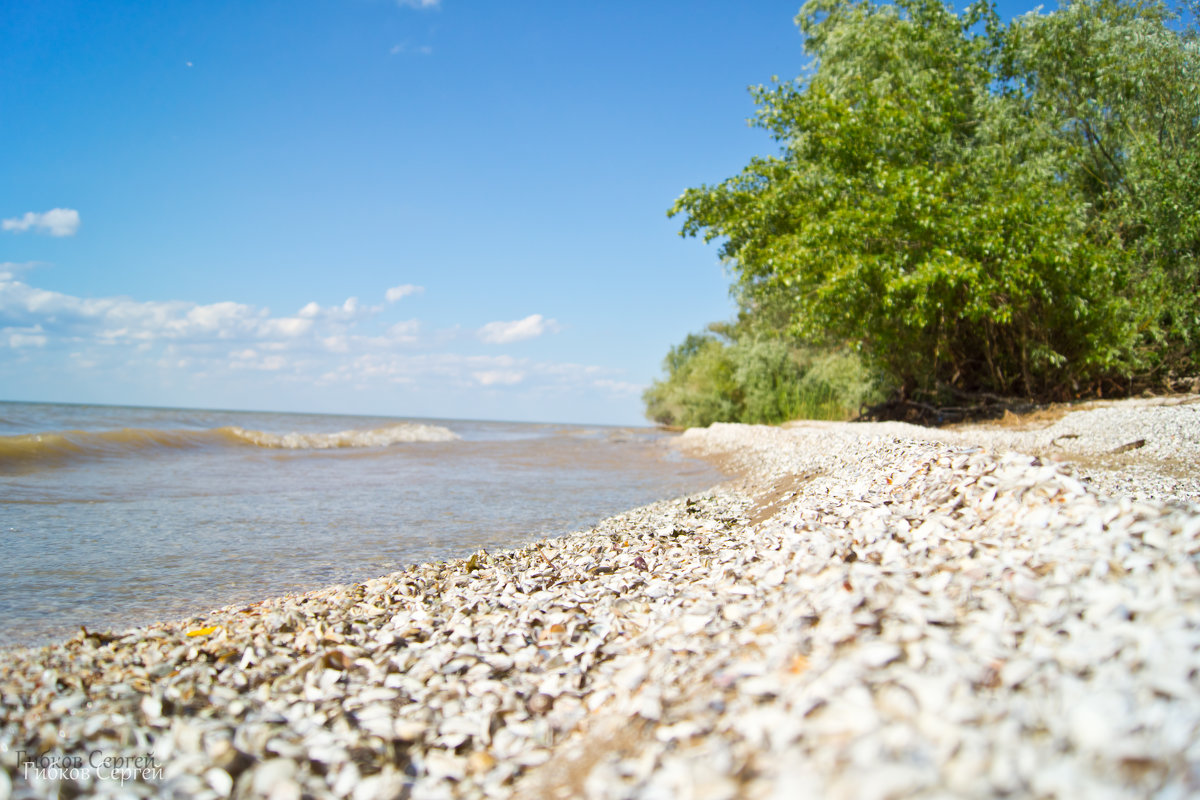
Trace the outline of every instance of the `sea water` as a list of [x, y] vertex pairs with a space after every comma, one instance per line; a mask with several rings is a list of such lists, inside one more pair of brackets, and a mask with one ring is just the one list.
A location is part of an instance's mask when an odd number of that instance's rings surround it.
[[378, 577], [413, 563], [508, 547], [586, 527], [604, 517], [645, 503], [705, 489], [723, 477], [710, 466], [681, 457], [665, 443], [670, 434], [643, 428], [40, 404], [0, 403], [0, 646], [43, 643], [79, 630], [112, 630], [195, 614], [218, 606]]

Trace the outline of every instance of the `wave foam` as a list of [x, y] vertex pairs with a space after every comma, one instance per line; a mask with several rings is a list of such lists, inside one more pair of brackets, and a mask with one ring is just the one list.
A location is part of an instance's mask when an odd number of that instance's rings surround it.
[[424, 442], [443, 442], [459, 440], [460, 436], [443, 427], [412, 423], [404, 423], [398, 425], [366, 430], [351, 430], [332, 433], [298, 433], [276, 434], [240, 428], [235, 426], [217, 429], [223, 434], [237, 441], [260, 447], [278, 449], [325, 449], [379, 447], [401, 443]]

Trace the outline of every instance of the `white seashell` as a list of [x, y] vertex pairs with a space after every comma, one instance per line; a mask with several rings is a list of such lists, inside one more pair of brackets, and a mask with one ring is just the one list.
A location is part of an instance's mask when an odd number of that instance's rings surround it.
[[633, 699], [633, 712], [647, 720], [654, 722], [661, 718], [663, 711], [661, 694], [657, 688], [651, 687], [646, 687]]
[[737, 682], [736, 687], [740, 693], [756, 698], [771, 697], [780, 694], [780, 682], [776, 677], [767, 675], [748, 677]]
[[205, 770], [203, 777], [206, 784], [221, 797], [227, 797], [231, 794], [234, 784], [233, 780], [227, 772], [219, 768], [213, 767]]
[[870, 668], [880, 668], [900, 658], [902, 654], [901, 648], [897, 645], [886, 641], [873, 641], [858, 647], [856, 653], [857, 659], [864, 665]]
[[373, 735], [383, 738], [391, 738], [395, 732], [393, 716], [389, 708], [379, 705], [374, 705], [358, 711], [355, 715], [359, 726]]
[[648, 674], [648, 666], [643, 660], [630, 660], [628, 664], [613, 676], [612, 680], [614, 684], [628, 692], [632, 692], [640, 686]]
[[146, 695], [141, 701], [140, 706], [142, 713], [150, 720], [157, 720], [162, 718], [162, 707], [161, 700], [157, 697], [153, 695]]
[[427, 725], [419, 721], [398, 719], [395, 722], [393, 729], [395, 737], [401, 741], [409, 742], [416, 741], [424, 735]]
[[379, 773], [363, 779], [354, 788], [352, 797], [356, 800], [372, 800], [376, 798], [399, 797], [403, 795], [405, 787], [403, 777], [399, 774], [389, 765], [385, 765], [384, 769]]
[[276, 758], [262, 763], [254, 768], [252, 782], [253, 790], [260, 795], [281, 799], [292, 796], [299, 797], [299, 787], [293, 779], [296, 769], [295, 764], [289, 760], [281, 758]]
[[425, 768], [429, 776], [436, 780], [442, 780], [449, 779], [461, 782], [466, 776], [467, 768], [466, 759], [458, 756], [449, 751], [437, 749], [432, 749], [425, 753]]
[[533, 767], [548, 762], [552, 756], [550, 750], [543, 748], [533, 748], [519, 753], [512, 758], [513, 762], [518, 765], [524, 767]]

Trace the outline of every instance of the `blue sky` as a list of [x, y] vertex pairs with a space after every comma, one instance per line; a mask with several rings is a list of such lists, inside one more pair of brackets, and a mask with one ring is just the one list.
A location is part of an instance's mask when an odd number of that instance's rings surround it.
[[640, 396], [670, 346], [711, 321], [732, 316], [727, 278], [713, 248], [681, 237], [664, 212], [685, 188], [726, 178], [775, 144], [744, 121], [754, 113], [747, 86], [799, 74], [806, 60], [793, 19], [799, 2], [484, 2], [480, 0], [299, 0], [256, 2], [47, 2], [6, 5], [0, 26], [0, 399], [621, 424], [643, 423]]

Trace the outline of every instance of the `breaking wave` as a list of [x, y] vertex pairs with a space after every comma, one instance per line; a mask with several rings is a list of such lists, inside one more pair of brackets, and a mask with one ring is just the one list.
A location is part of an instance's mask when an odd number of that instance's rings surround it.
[[80, 460], [151, 456], [158, 452], [226, 446], [244, 446], [292, 450], [324, 450], [340, 448], [372, 448], [412, 442], [446, 442], [460, 439], [458, 435], [444, 427], [413, 423], [402, 423], [374, 429], [341, 431], [330, 433], [272, 433], [231, 426], [205, 430], [166, 430], [133, 428], [105, 431], [70, 430], [0, 437], [0, 473], [65, 464]]
[[402, 443], [419, 442], [442, 442], [458, 440], [459, 436], [445, 427], [411, 423], [407, 423], [376, 429], [343, 431], [332, 433], [298, 433], [276, 434], [234, 427], [221, 428], [217, 431], [240, 442], [260, 447], [276, 449], [321, 449], [379, 447]]

